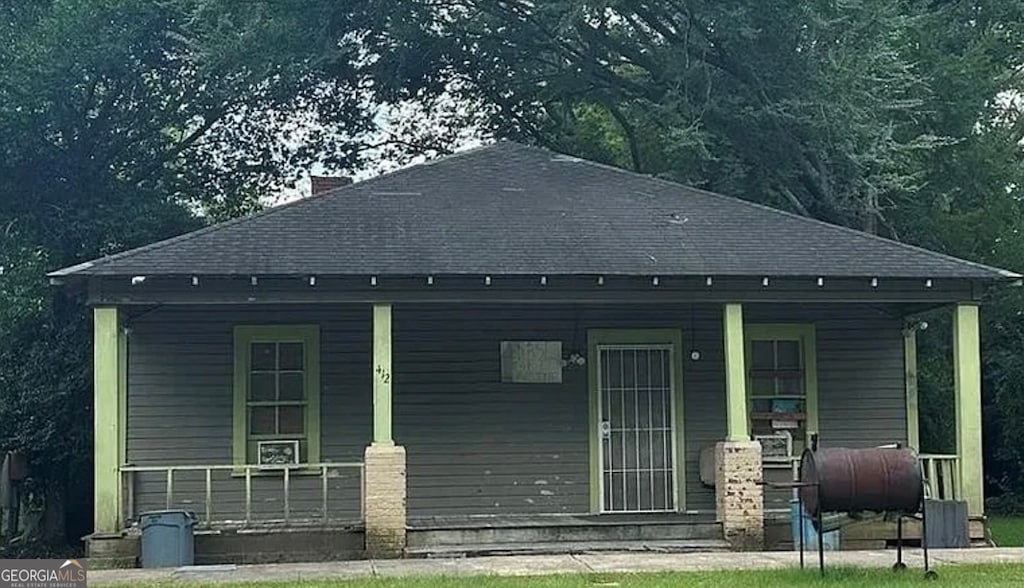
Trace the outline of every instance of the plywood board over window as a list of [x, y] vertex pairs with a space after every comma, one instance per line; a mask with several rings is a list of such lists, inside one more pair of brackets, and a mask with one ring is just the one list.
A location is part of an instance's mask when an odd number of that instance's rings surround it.
[[562, 383], [562, 341], [501, 341], [501, 380], [505, 383]]

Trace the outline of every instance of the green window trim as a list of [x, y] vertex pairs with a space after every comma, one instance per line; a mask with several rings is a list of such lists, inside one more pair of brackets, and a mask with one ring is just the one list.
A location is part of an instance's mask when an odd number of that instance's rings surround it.
[[306, 376], [304, 381], [305, 405], [304, 434], [300, 436], [306, 440], [305, 458], [299, 463], [320, 463], [321, 433], [320, 413], [321, 409], [320, 356], [320, 340], [319, 327], [315, 325], [245, 325], [234, 327], [234, 374], [233, 445], [233, 465], [245, 465], [249, 459], [249, 442], [261, 438], [280, 438], [280, 436], [253, 436], [248, 434], [248, 386], [251, 363], [250, 346], [254, 343], [300, 342], [304, 344], [303, 369]]
[[598, 348], [603, 345], [672, 345], [674, 386], [673, 395], [673, 431], [675, 439], [674, 447], [675, 455], [674, 460], [676, 491], [675, 501], [676, 511], [686, 512], [685, 445], [683, 381], [682, 335], [679, 329], [656, 329], [591, 329], [587, 330], [588, 355], [587, 359], [588, 379], [589, 459], [590, 511], [596, 514], [602, 512], [601, 496], [602, 468], [600, 453], [601, 435], [598, 421], [600, 398], [598, 386]]
[[[817, 371], [816, 334], [814, 325], [809, 323], [763, 323], [744, 325], [745, 341], [745, 353], [748, 359], [747, 370], [751, 369], [749, 363], [752, 356], [752, 342], [759, 340], [778, 340], [799, 341], [803, 355], [804, 383], [806, 409], [805, 444], [809, 444], [811, 434], [819, 432], [819, 399]], [[751, 386], [747, 385], [748, 413], [752, 408], [750, 404]]]

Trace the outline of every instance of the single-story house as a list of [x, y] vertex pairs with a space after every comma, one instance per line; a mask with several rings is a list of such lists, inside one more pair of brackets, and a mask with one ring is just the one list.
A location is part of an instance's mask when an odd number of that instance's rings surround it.
[[525, 145], [500, 142], [334, 189], [266, 211], [51, 273], [51, 280], [81, 291], [95, 311], [95, 533], [89, 538], [92, 556], [133, 556], [140, 512], [182, 508], [196, 513], [198, 561], [400, 555], [519, 551], [587, 542], [618, 548], [653, 547], [683, 549], [762, 546], [766, 525], [789, 516], [789, 495], [764, 489], [762, 479], [785, 478], [813, 434], [826, 446], [918, 445], [915, 313], [947, 307], [954, 317], [956, 455], [925, 457], [930, 493], [965, 500], [975, 521], [983, 516], [979, 302], [990, 287], [1019, 282], [1020, 275], [748, 202]]

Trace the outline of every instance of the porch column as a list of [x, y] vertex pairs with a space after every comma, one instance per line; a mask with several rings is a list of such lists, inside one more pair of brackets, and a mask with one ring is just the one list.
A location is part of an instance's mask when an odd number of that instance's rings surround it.
[[393, 444], [392, 431], [392, 394], [391, 371], [392, 349], [391, 324], [391, 304], [374, 304], [373, 309], [373, 360], [374, 366], [373, 389], [373, 444]]
[[118, 309], [114, 307], [96, 307], [94, 313], [94, 405], [93, 409], [94, 431], [94, 533], [118, 533], [121, 529], [121, 488], [119, 468], [123, 459], [125, 423], [124, 404], [125, 396], [124, 383], [126, 344], [121, 328]]
[[954, 364], [956, 431], [956, 442], [962, 498], [967, 502], [970, 517], [984, 515], [981, 380], [981, 368], [978, 305], [971, 303], [959, 303], [956, 308], [954, 318]]
[[406, 543], [406, 457], [404, 447], [395, 444], [392, 435], [392, 353], [391, 304], [373, 304], [373, 360], [372, 364], [373, 398], [373, 425], [372, 444], [365, 449], [364, 511], [366, 549], [369, 556], [378, 558], [403, 556]]
[[907, 438], [907, 445], [916, 451], [920, 451], [917, 362], [917, 346], [916, 327], [907, 325], [904, 330], [905, 397]]
[[727, 441], [750, 441], [750, 431], [747, 407], [744, 328], [742, 305], [738, 303], [725, 304], [723, 321], [726, 377]]
[[723, 321], [725, 368], [725, 383], [727, 434], [726, 441], [718, 443], [715, 448], [715, 482], [717, 518], [722, 525], [725, 538], [734, 548], [750, 550], [762, 549], [764, 541], [764, 530], [761, 445], [750, 439], [746, 389], [745, 347], [742, 305], [738, 303], [729, 303], [724, 306]]

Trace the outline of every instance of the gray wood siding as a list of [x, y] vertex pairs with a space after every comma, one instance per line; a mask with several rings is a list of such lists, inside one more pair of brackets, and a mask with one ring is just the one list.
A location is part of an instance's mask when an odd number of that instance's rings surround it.
[[815, 324], [817, 349], [820, 439], [823, 446], [866, 447], [887, 443], [907, 442], [902, 320], [867, 306], [850, 307], [804, 306], [768, 306], [750, 305], [745, 312], [745, 322], [811, 322]]
[[[370, 308], [362, 305], [306, 307], [217, 307], [159, 308], [148, 312], [135, 309], [126, 317], [129, 328], [127, 460], [136, 465], [230, 464], [232, 460], [233, 362], [233, 326], [241, 324], [318, 324], [321, 330], [321, 395], [322, 461], [359, 461], [370, 434]], [[358, 470], [345, 470], [330, 478], [329, 493], [331, 516], [343, 519], [358, 519], [360, 486]], [[214, 511], [221, 517], [240, 518], [244, 511], [244, 478], [223, 471], [214, 476]], [[253, 496], [254, 518], [280, 518], [283, 509], [280, 477], [255, 478]], [[292, 486], [292, 517], [320, 516], [320, 477], [295, 475]], [[161, 473], [137, 473], [135, 512], [165, 508], [165, 476]], [[175, 484], [174, 506], [203, 512], [204, 488], [202, 472], [179, 474]]]
[[[699, 483], [697, 464], [700, 449], [725, 437], [724, 379], [721, 308], [718, 304], [625, 306], [396, 304], [393, 317], [394, 436], [408, 451], [409, 516], [474, 514], [585, 512], [589, 507], [587, 367], [566, 367], [561, 384], [501, 384], [499, 343], [503, 340], [561, 340], [564, 356], [576, 353], [586, 356], [587, 328], [677, 328], [683, 332], [683, 370], [686, 488], [687, 509], [714, 510], [714, 492]], [[358, 461], [371, 437], [370, 305], [268, 306], [163, 307], [147, 312], [134, 308], [129, 341], [128, 460], [139, 465], [231, 463], [232, 332], [234, 324], [320, 324], [321, 333], [323, 461]], [[822, 442], [828, 445], [862, 446], [906, 440], [901, 321], [868, 306], [746, 305], [747, 322], [814, 322], [816, 326]], [[331, 479], [331, 516], [352, 518], [358, 507], [358, 480], [353, 475]], [[136, 485], [137, 511], [163, 508], [165, 479], [159, 474], [145, 474]], [[306, 477], [295, 482], [293, 517], [319, 513], [319, 478]], [[241, 513], [243, 482], [224, 473], [216, 484], [215, 503], [220, 512]], [[268, 518], [280, 507], [280, 479], [260, 479], [253, 500]], [[183, 475], [175, 503], [202, 512], [202, 479]], [[700, 350], [700, 360], [690, 359], [691, 350]]]
[[593, 328], [673, 328], [683, 330], [684, 356], [692, 348], [700, 348], [704, 356], [697, 362], [685, 360], [683, 373], [686, 450], [687, 508], [709, 508], [715, 499], [698, 482], [697, 457], [700, 447], [724, 436], [724, 416], [707, 417], [707, 412], [724, 413], [724, 373], [717, 366], [723, 361], [720, 319], [717, 307], [656, 306], [652, 307], [490, 306], [396, 306], [394, 315], [395, 439], [406, 447], [409, 467], [409, 515], [586, 512], [589, 508], [589, 441], [587, 367], [566, 367], [561, 384], [504, 384], [500, 382], [500, 340], [560, 340], [564, 355], [587, 355], [587, 330]]

